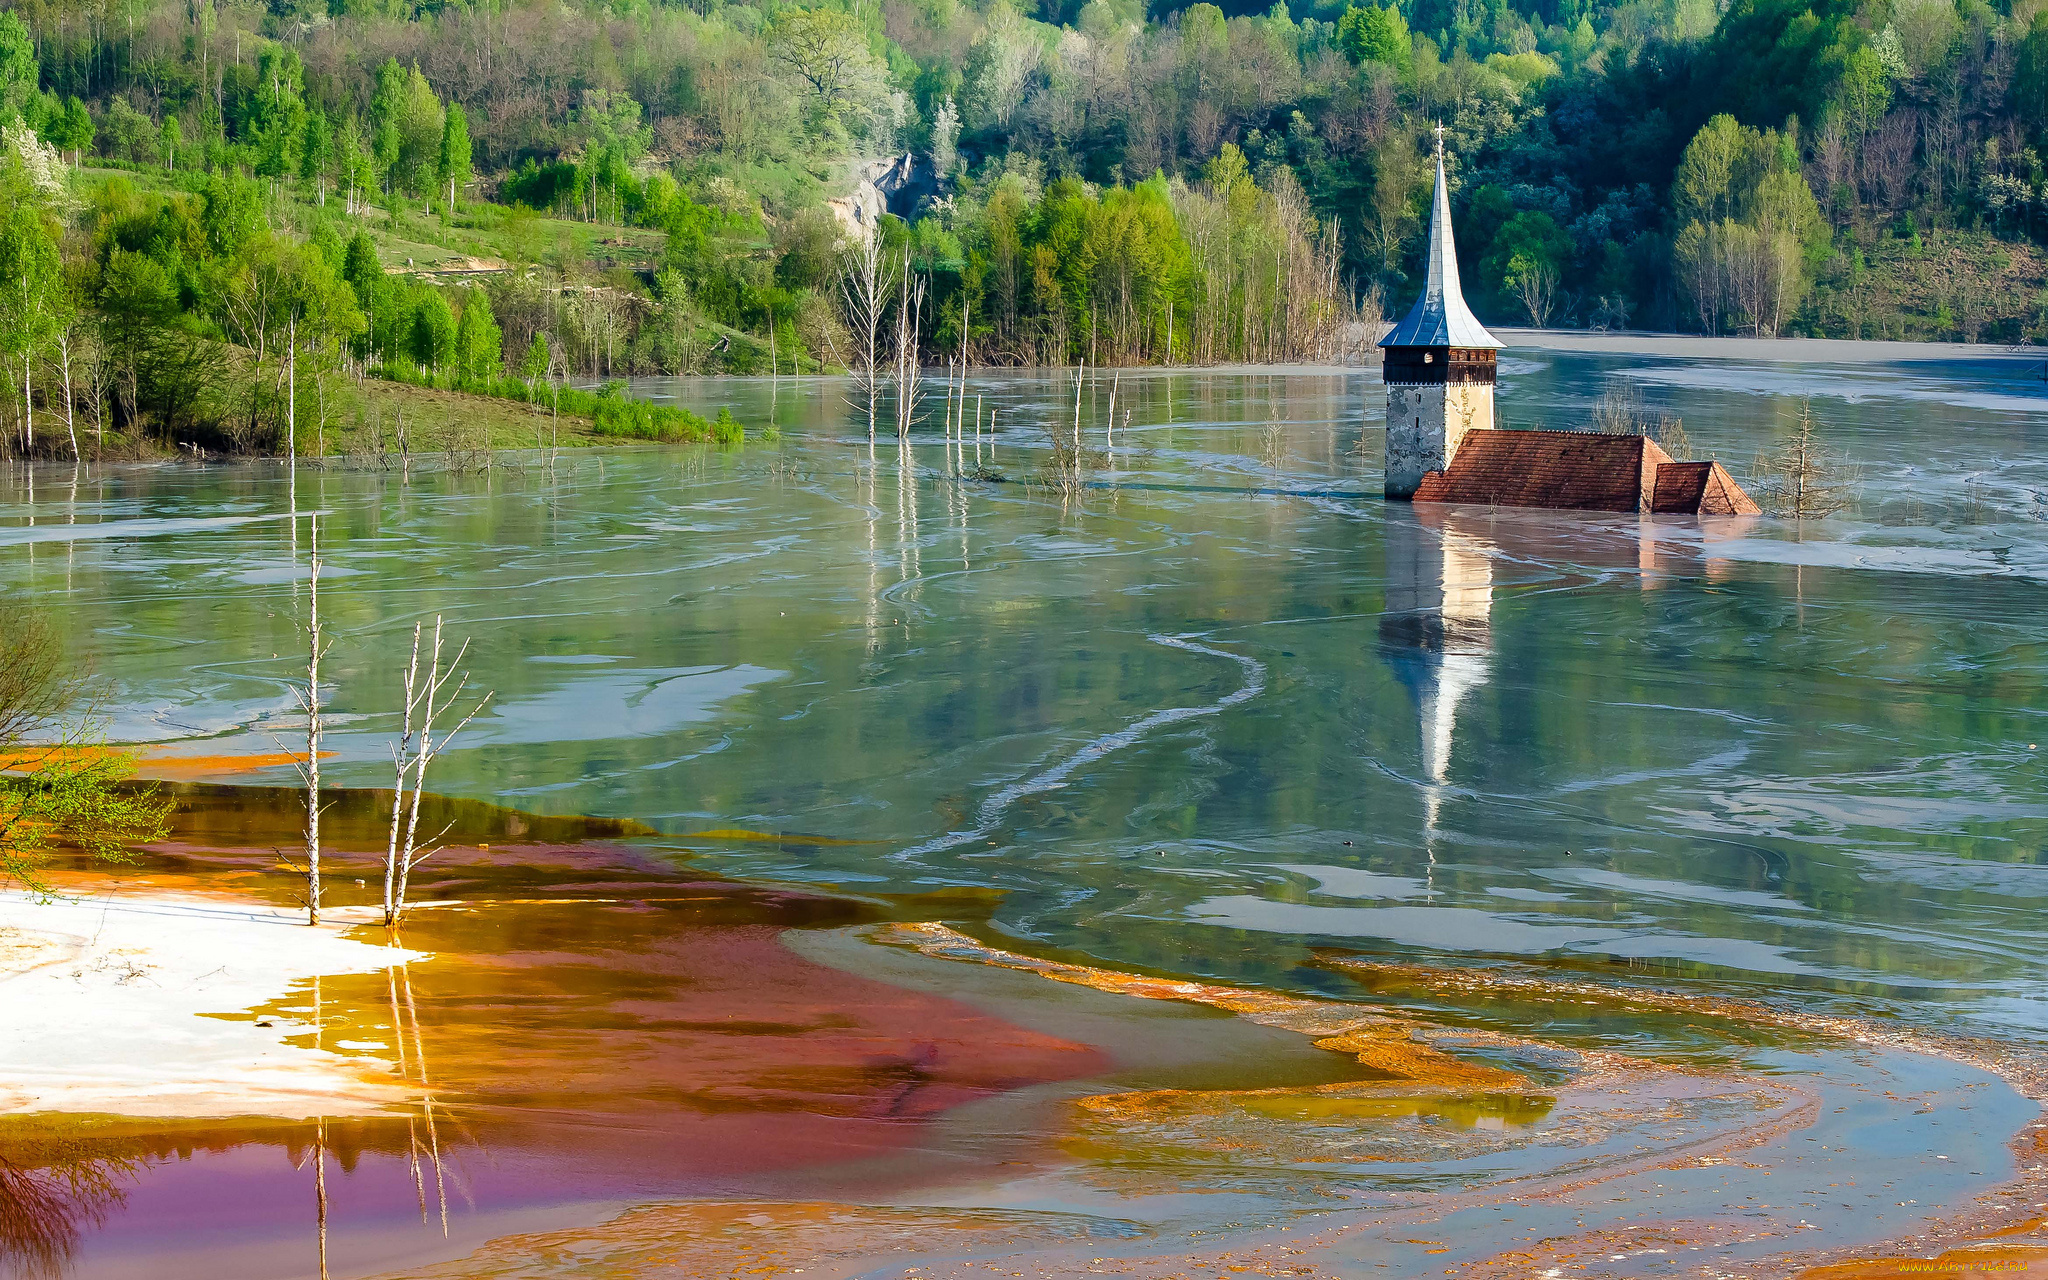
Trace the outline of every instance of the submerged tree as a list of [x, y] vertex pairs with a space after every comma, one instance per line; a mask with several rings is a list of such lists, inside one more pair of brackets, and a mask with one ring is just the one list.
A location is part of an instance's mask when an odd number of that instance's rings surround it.
[[927, 290], [927, 282], [924, 276], [913, 272], [909, 258], [906, 254], [901, 261], [894, 345], [896, 426], [899, 439], [907, 439], [923, 396], [922, 358], [919, 343], [922, 312]]
[[302, 869], [306, 880], [305, 898], [309, 925], [319, 924], [322, 892], [320, 770], [319, 764], [322, 733], [320, 667], [327, 646], [319, 611], [318, 583], [321, 566], [318, 539], [317, 512], [309, 516], [310, 563], [309, 561], [307, 675], [304, 688], [293, 691], [305, 712], [307, 723], [305, 762], [298, 768], [306, 788], [305, 849]]
[[470, 677], [459, 667], [469, 645], [466, 639], [444, 668], [442, 618], [436, 617], [426, 673], [419, 670], [424, 625], [416, 623], [409, 663], [403, 674], [402, 734], [391, 746], [396, 775], [388, 845], [384, 866], [383, 923], [396, 926], [404, 910], [411, 871], [438, 850], [438, 834], [423, 843], [418, 837], [418, 822], [424, 782], [430, 764], [487, 703], [491, 695], [487, 691], [457, 724], [436, 734], [436, 722], [462, 694]]
[[1826, 446], [1817, 429], [1810, 405], [1802, 405], [1792, 433], [1782, 444], [1759, 454], [1753, 467], [1749, 489], [1757, 495], [1759, 503], [1769, 514], [1797, 519], [1826, 517], [1847, 507], [1854, 497], [1856, 470], [1835, 451]]
[[895, 296], [896, 278], [882, 246], [882, 234], [878, 228], [851, 246], [842, 260], [839, 285], [851, 347], [846, 358], [851, 388], [850, 398], [857, 413], [864, 413], [870, 444], [874, 442], [883, 379], [885, 333], [889, 311]]

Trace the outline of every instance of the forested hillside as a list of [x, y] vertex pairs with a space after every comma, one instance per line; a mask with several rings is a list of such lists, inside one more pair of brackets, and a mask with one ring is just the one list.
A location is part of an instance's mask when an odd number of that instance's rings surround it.
[[[2048, 227], [2039, 137], [2048, 124], [2048, 5], [2026, 0], [1733, 0], [1392, 0], [1388, 8], [1309, 0], [1254, 13], [1109, 0], [884, 0], [880, 3], [297, 0], [15, 0], [0, 18], [0, 121], [7, 121], [0, 341], [23, 406], [77, 405], [76, 352], [118, 423], [223, 423], [210, 386], [313, 355], [331, 367], [533, 395], [546, 379], [656, 371], [803, 371], [846, 364], [852, 355], [842, 268], [856, 160], [908, 154], [923, 190], [896, 202], [883, 233], [925, 291], [917, 319], [925, 358], [1017, 363], [1285, 360], [1334, 356], [1354, 315], [1404, 307], [1416, 285], [1434, 121], [1447, 126], [1467, 293], [1489, 322], [1946, 339], [2037, 339], [2048, 323], [2038, 239]], [[250, 399], [246, 433], [263, 437], [275, 411]]]

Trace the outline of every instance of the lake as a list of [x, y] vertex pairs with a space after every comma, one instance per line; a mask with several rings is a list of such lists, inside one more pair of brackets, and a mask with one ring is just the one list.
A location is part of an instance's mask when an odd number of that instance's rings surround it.
[[[1381, 382], [1371, 369], [1090, 372], [1078, 398], [1071, 372], [993, 372], [969, 378], [966, 438], [945, 442], [936, 380], [927, 430], [870, 445], [835, 380], [643, 380], [634, 393], [780, 429], [743, 449], [581, 449], [503, 460], [489, 472], [302, 470], [293, 490], [275, 462], [12, 471], [0, 493], [0, 587], [47, 605], [107, 682], [110, 737], [153, 747], [147, 770], [283, 786], [291, 772], [258, 760], [296, 733], [309, 527], [284, 513], [319, 511], [333, 787], [389, 787], [398, 675], [415, 624], [443, 618], [486, 705], [434, 767], [430, 790], [534, 814], [629, 818], [655, 831], [630, 843], [646, 864], [948, 924], [992, 951], [1098, 971], [1393, 1008], [1468, 1032], [1740, 1068], [1863, 1099], [1857, 1121], [1812, 1122], [1912, 1196], [1808, 1209], [1816, 1240], [1709, 1241], [1739, 1257], [1881, 1240], [1959, 1208], [2015, 1166], [2005, 1142], [2035, 1111], [2004, 1077], [1913, 1049], [1941, 1038], [2033, 1045], [2048, 1027], [2042, 919], [2048, 822], [2048, 386], [2019, 359], [1827, 364], [1514, 347], [1501, 357], [1500, 414], [1509, 426], [1581, 426], [1610, 387], [1626, 386], [1739, 476], [1809, 408], [1824, 440], [1856, 469], [1855, 503], [1827, 521], [1695, 520], [1396, 505], [1379, 499]], [[1060, 1155], [1025, 1179], [892, 1175], [890, 1200], [985, 1214], [1063, 1213], [1182, 1236], [1390, 1194], [1383, 1175], [1333, 1174], [1297, 1144], [1201, 1201], [1193, 1157], [1222, 1119], [1007, 1119], [953, 1126], [1052, 1134]], [[1103, 1003], [1033, 1014], [1029, 969], [829, 931], [791, 935], [796, 955], [861, 980], [932, 990], [1131, 1062], [1170, 1040], [1177, 1088], [1322, 1087], [1312, 1060], [1256, 1081], [1262, 1031], [1245, 1030], [1230, 1072]], [[1585, 985], [1612, 984], [1894, 1028], [1901, 1041], [1879, 1056], [1742, 1030], [1703, 1039], [1674, 1009], [1591, 1013]], [[796, 1194], [774, 1179], [637, 1177], [505, 1203], [624, 1204], [687, 1194], [853, 1200], [842, 1171]], [[1561, 1174], [1529, 1149], [1448, 1140], [1441, 1151], [1403, 1147], [1402, 1190]], [[1936, 1140], [1872, 1098], [1910, 1088], [1980, 1101]], [[1563, 1231], [1581, 1206], [1498, 1229], [1464, 1224], [1455, 1261], [1477, 1266], [1535, 1221]], [[68, 1265], [109, 1274], [142, 1247], [117, 1213]], [[1090, 458], [1082, 484], [1050, 484], [1049, 433], [1075, 430]], [[1503, 1104], [1444, 1126], [1470, 1136], [1547, 1124]], [[1480, 1049], [1492, 1066], [1565, 1090], [1572, 1068]], [[1158, 1141], [1145, 1173], [1114, 1151]], [[357, 1273], [415, 1256], [378, 1245]], [[534, 1229], [515, 1213], [472, 1235]], [[1032, 1087], [1093, 1072], [1044, 1067]]]

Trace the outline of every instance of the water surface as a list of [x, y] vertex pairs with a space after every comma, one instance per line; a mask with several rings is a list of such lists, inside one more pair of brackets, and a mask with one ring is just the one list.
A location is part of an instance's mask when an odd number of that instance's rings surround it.
[[[1862, 467], [1862, 502], [1834, 521], [1725, 524], [1466, 509], [1431, 515], [1377, 500], [1378, 384], [1369, 371], [1116, 376], [1118, 433], [1081, 493], [955, 480], [937, 431], [869, 453], [833, 382], [691, 380], [640, 388], [781, 425], [782, 443], [732, 452], [610, 450], [483, 476], [331, 472], [304, 476], [297, 502], [321, 510], [337, 784], [382, 784], [396, 664], [416, 622], [442, 616], [490, 703], [438, 768], [437, 789], [534, 810], [630, 817], [673, 834], [737, 827], [878, 842], [783, 851], [764, 843], [678, 842], [718, 872], [909, 891], [963, 883], [1008, 891], [996, 929], [1106, 962], [1256, 982], [1327, 983], [1299, 967], [1317, 942], [1410, 959], [1566, 954], [1740, 985], [1851, 994], [1995, 1025], [2039, 1026], [2043, 738], [2048, 475], [2036, 387], [1928, 371], [1671, 362], [1525, 351], [1506, 358], [1500, 402], [1510, 422], [1567, 426], [1617, 378], [1680, 416], [1700, 451], [1740, 465], [1784, 429], [1806, 391], [1829, 441]], [[33, 507], [17, 472], [0, 507], [0, 580], [53, 607], [113, 683], [116, 738], [251, 751], [289, 723], [304, 598], [306, 524], [285, 522], [281, 469], [260, 464], [95, 471], [39, 471]], [[1072, 423], [1070, 379], [994, 374], [971, 382], [970, 407], [1003, 408], [984, 465], [1018, 481], [1043, 471], [1046, 426]], [[1100, 449], [1112, 386], [1091, 379], [1081, 399], [1084, 442]]]
[[[976, 936], [1012, 950], [1105, 967], [1357, 1000], [1375, 963], [1557, 970], [2025, 1040], [2048, 1026], [2040, 925], [2048, 731], [2048, 479], [2041, 384], [1977, 365], [1812, 366], [1527, 351], [1505, 354], [1499, 402], [1512, 425], [1577, 426], [1612, 383], [1628, 383], [1739, 474], [1810, 405], [1827, 441], [1861, 469], [1857, 504], [1830, 521], [1699, 521], [1386, 504], [1378, 498], [1381, 385], [1370, 370], [1092, 374], [1079, 399], [1086, 484], [1047, 485], [1049, 433], [1075, 430], [1070, 376], [1009, 372], [970, 379], [968, 413], [998, 426], [949, 446], [933, 416], [908, 445], [869, 443], [834, 381], [661, 380], [635, 391], [780, 427], [780, 442], [735, 451], [598, 449], [510, 461], [485, 474], [302, 471], [294, 491], [274, 463], [37, 471], [0, 489], [0, 587], [47, 604], [110, 680], [113, 736], [188, 755], [273, 754], [294, 729], [309, 533], [287, 510], [319, 511], [333, 783], [389, 786], [397, 671], [415, 624], [440, 618], [488, 703], [435, 768], [434, 790], [533, 812], [627, 818], [657, 831], [638, 847], [708, 874], [870, 895], [967, 895]], [[1446, 1001], [1435, 1012], [1480, 1025], [1600, 1037], [1578, 1013], [1488, 1010]], [[1864, 1064], [1830, 1087], [1881, 1093], [1883, 1069]], [[857, 970], [859, 946], [836, 935], [820, 956]], [[1970, 1185], [1922, 1173], [1931, 1204]], [[1626, 1032], [1681, 1053], [1685, 1031]], [[1994, 1153], [2012, 1129], [1993, 1124], [1970, 1141]], [[1976, 1088], [1964, 1075], [1921, 1081], [1930, 1092]], [[218, 776], [282, 784], [277, 767]], [[1071, 1187], [1032, 1203], [1076, 1210]]]

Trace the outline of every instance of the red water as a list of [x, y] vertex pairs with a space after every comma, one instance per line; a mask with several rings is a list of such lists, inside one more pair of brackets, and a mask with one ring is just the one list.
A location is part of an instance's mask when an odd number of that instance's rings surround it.
[[[662, 859], [615, 843], [452, 849], [424, 869], [401, 941], [434, 958], [384, 973], [325, 978], [318, 986], [320, 1044], [379, 1057], [412, 1083], [421, 1103], [404, 1115], [323, 1122], [40, 1121], [0, 1128], [0, 1154], [22, 1165], [107, 1172], [111, 1194], [73, 1194], [83, 1220], [47, 1224], [44, 1273], [124, 1275], [202, 1276], [210, 1280], [317, 1273], [315, 1187], [309, 1154], [317, 1138], [327, 1157], [330, 1273], [342, 1275], [462, 1252], [488, 1235], [599, 1216], [599, 1206], [667, 1196], [778, 1194], [835, 1171], [916, 1148], [941, 1112], [1011, 1089], [1102, 1073], [1108, 1062], [1099, 1050], [1013, 1025], [956, 1000], [892, 986], [806, 960], [783, 944], [785, 931], [854, 923], [874, 912], [844, 900], [691, 876]], [[291, 889], [268, 855], [187, 829], [130, 878], [158, 889], [255, 891], [282, 902]], [[270, 1017], [314, 1025], [310, 983], [269, 1008], [229, 1016]], [[331, 905], [368, 900], [345, 860], [336, 867]], [[914, 1186], [916, 1162], [895, 1161], [887, 1178]], [[27, 1274], [32, 1249], [14, 1248], [12, 1265]]]

